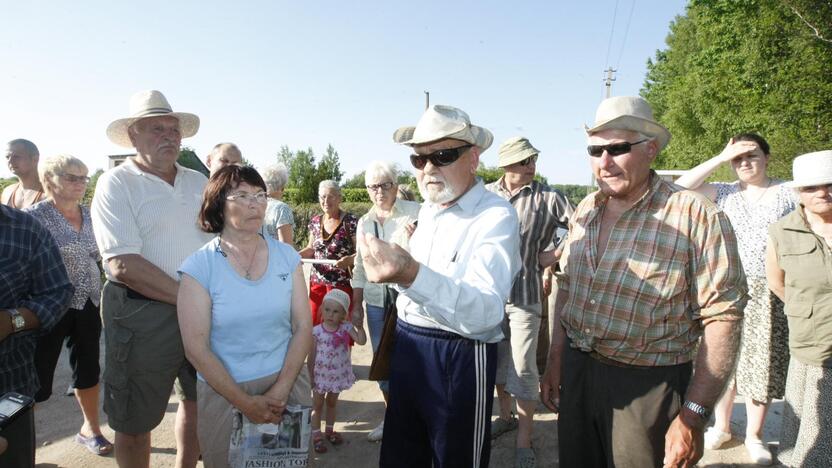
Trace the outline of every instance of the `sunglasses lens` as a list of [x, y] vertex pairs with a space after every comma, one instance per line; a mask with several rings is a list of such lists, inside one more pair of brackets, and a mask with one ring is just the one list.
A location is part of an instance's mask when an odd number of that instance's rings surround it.
[[460, 150], [455, 148], [451, 149], [441, 150], [436, 152], [432, 154], [431, 162], [435, 165], [440, 167], [445, 166], [452, 164], [459, 158], [460, 154]]
[[599, 157], [602, 155], [605, 148], [604, 146], [596, 145], [591, 145], [587, 147], [587, 151], [590, 156], [595, 157]]
[[620, 155], [625, 154], [631, 151], [632, 145], [626, 142], [624, 143], [620, 143], [616, 144], [608, 145], [606, 149], [608, 153], [612, 156], [616, 156]]
[[420, 155], [412, 154], [410, 156], [410, 160], [413, 167], [420, 170], [424, 168], [427, 162], [427, 157]]

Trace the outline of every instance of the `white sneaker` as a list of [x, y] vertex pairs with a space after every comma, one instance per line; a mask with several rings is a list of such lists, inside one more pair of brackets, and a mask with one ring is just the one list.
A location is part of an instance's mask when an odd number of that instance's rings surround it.
[[383, 437], [384, 421], [382, 421], [379, 425], [370, 432], [367, 437], [368, 441], [372, 442], [376, 442], [381, 441]]
[[724, 432], [717, 430], [714, 425], [706, 430], [704, 437], [704, 445], [706, 449], [711, 450], [715, 450], [720, 448], [725, 442], [729, 441], [732, 437], [731, 432]]
[[759, 465], [767, 466], [772, 464], [772, 456], [766, 444], [759, 439], [754, 439], [746, 437], [745, 442], [745, 446], [748, 453], [753, 462]]

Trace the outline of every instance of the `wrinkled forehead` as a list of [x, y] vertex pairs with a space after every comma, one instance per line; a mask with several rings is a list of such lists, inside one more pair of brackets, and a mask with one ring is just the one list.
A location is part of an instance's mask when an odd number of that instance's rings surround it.
[[627, 141], [632, 141], [639, 137], [639, 133], [631, 130], [619, 129], [606, 129], [594, 133], [588, 136], [588, 141], [590, 145], [602, 145], [610, 142]]
[[179, 129], [180, 123], [176, 117], [170, 116], [156, 116], [139, 119], [129, 127], [134, 131], [139, 133], [147, 131], [155, 126], [159, 126], [160, 125], [167, 129], [170, 128], [174, 128]]

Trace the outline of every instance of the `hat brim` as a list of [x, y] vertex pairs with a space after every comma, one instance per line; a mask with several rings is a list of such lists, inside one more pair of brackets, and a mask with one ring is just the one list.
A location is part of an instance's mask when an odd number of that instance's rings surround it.
[[114, 143], [122, 147], [133, 148], [133, 144], [130, 140], [128, 133], [128, 128], [136, 122], [143, 119], [162, 116], [169, 116], [177, 118], [180, 123], [180, 133], [182, 138], [187, 138], [195, 135], [199, 129], [200, 123], [199, 117], [194, 114], [179, 112], [170, 112], [166, 113], [150, 114], [139, 117], [133, 117], [120, 119], [116, 120], [109, 125], [106, 131], [108, 138]]
[[796, 189], [798, 188], [816, 186], [820, 186], [832, 184], [832, 176], [822, 176], [814, 179], [806, 180], [795, 180], [786, 182], [783, 184], [787, 187]]
[[431, 143], [445, 139], [455, 139], [467, 142], [478, 147], [483, 151], [487, 150], [493, 143], [493, 134], [487, 129], [473, 125], [465, 127], [462, 131], [429, 139], [414, 137], [416, 128], [415, 126], [408, 126], [399, 128], [394, 132], [393, 141], [398, 144], [411, 146]]
[[591, 135], [600, 131], [612, 129], [634, 131], [656, 139], [659, 145], [659, 150], [664, 149], [670, 141], [671, 135], [669, 131], [663, 126], [655, 122], [635, 116], [629, 115], [623, 115], [597, 124], [592, 127], [585, 126], [587, 135]]
[[504, 158], [502, 157], [498, 159], [498, 167], [503, 168], [511, 165], [525, 160], [533, 156], [538, 155], [541, 153], [533, 148], [529, 148], [510, 155]]

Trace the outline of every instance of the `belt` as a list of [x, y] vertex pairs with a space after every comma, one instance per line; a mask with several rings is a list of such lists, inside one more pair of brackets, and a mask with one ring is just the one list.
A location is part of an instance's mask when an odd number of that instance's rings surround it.
[[648, 366], [632, 365], [613, 360], [603, 356], [594, 350], [586, 354], [592, 358], [606, 365], [622, 368], [633, 369], [652, 369], [656, 367], [652, 366]]
[[126, 290], [126, 296], [131, 299], [138, 300], [154, 301], [154, 299], [149, 298], [121, 283], [110, 281], [110, 285], [111, 284], [122, 289]]

